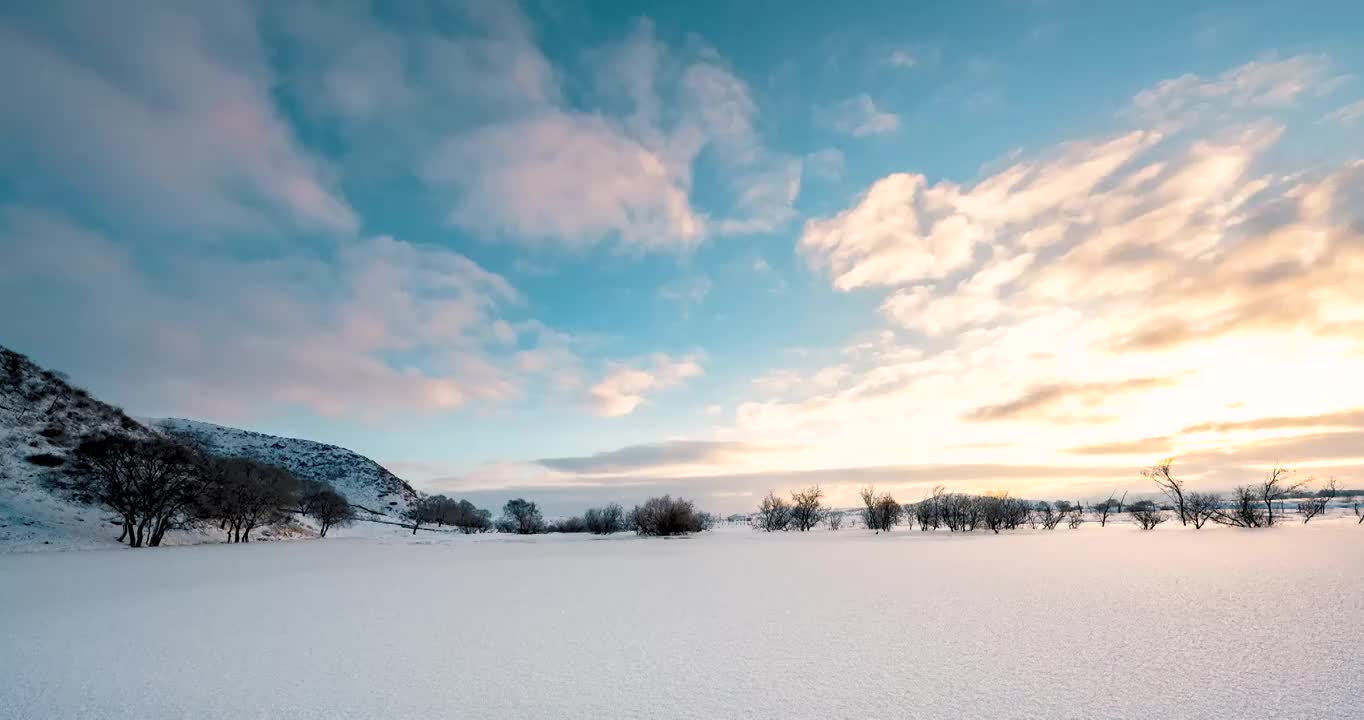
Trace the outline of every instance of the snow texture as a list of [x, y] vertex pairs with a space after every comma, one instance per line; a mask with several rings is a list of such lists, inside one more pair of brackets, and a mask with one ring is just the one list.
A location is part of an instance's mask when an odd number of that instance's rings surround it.
[[1340, 515], [1310, 524], [1255, 531], [1169, 526], [1142, 533], [1129, 524], [991, 534], [843, 531], [767, 535], [732, 526], [687, 539], [418, 535], [367, 523], [329, 540], [0, 556], [0, 718], [421, 718], [454, 717], [599, 718], [1187, 718], [1364, 718], [1364, 528]]

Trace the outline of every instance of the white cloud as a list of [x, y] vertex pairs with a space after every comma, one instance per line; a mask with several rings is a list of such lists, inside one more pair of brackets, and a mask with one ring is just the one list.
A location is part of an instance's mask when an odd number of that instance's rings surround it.
[[[150, 274], [130, 250], [62, 215], [13, 205], [0, 210], [0, 249], [8, 260], [0, 270], [0, 286], [7, 296], [48, 297], [48, 312], [40, 323], [12, 314], [0, 318], [0, 332], [17, 342], [56, 349], [62, 367], [113, 390], [113, 397], [133, 399], [136, 410], [224, 419], [259, 417], [299, 408], [330, 416], [376, 419], [398, 413], [442, 412], [477, 402], [499, 403], [522, 396], [532, 386], [574, 366], [578, 358], [562, 351], [562, 337], [534, 323], [506, 323], [503, 316], [517, 313], [522, 297], [507, 281], [455, 252], [381, 236], [342, 242], [332, 259], [297, 248], [276, 257], [242, 260], [167, 250], [157, 260], [166, 273]], [[507, 331], [514, 330], [521, 346], [545, 355], [536, 367], [511, 362]], [[101, 347], [97, 359], [80, 349]]]
[[895, 114], [879, 109], [870, 95], [864, 93], [847, 99], [830, 108], [821, 111], [819, 115], [823, 123], [835, 131], [855, 137], [863, 137], [894, 132], [899, 128], [899, 117]]
[[914, 67], [918, 64], [916, 57], [908, 51], [903, 49], [897, 49], [890, 52], [885, 61], [892, 67], [906, 69]]
[[1214, 116], [1225, 117], [1227, 113], [1265, 108], [1290, 106], [1306, 95], [1323, 95], [1338, 87], [1343, 78], [1331, 75], [1328, 60], [1321, 55], [1301, 55], [1283, 59], [1270, 57], [1233, 68], [1212, 79], [1190, 74], [1162, 82], [1138, 94], [1133, 101], [1133, 111], [1140, 117], [1161, 121], [1182, 121]]
[[182, 236], [230, 231], [275, 232], [279, 220], [295, 228], [345, 234], [355, 232], [359, 222], [323, 163], [302, 148], [271, 99], [276, 85], [257, 31], [257, 21], [251, 4], [230, 1], [208, 5], [175, 3], [118, 8], [77, 3], [49, 3], [29, 22], [0, 22], [0, 86], [8, 108], [0, 117], [0, 163], [7, 168], [25, 167], [23, 173], [7, 172], [30, 191], [49, 194], [78, 193], [106, 218], [136, 227], [178, 232]]
[[614, 363], [604, 377], [587, 391], [594, 412], [605, 417], [619, 417], [630, 414], [644, 402], [646, 394], [680, 385], [689, 379], [704, 374], [697, 356], [688, 356], [675, 359], [666, 354], [657, 353], [639, 367], [635, 364]]
[[502, 234], [511, 238], [559, 242], [575, 246], [591, 244], [614, 233], [623, 244], [646, 248], [689, 247], [701, 240], [704, 221], [693, 212], [688, 199], [689, 179], [663, 157], [626, 136], [620, 127], [599, 116], [557, 111], [529, 119], [488, 126], [452, 139], [434, 154], [424, 174], [437, 183], [451, 183], [458, 191], [450, 218], [455, 224], [489, 234]]

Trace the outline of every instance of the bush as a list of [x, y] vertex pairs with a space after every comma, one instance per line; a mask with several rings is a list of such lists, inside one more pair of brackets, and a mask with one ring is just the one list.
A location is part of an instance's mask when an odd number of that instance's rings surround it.
[[714, 520], [710, 515], [697, 511], [691, 501], [666, 495], [650, 499], [643, 504], [635, 507], [631, 514], [637, 534], [648, 536], [672, 536], [707, 530], [714, 525]]
[[36, 466], [49, 468], [62, 466], [66, 461], [63, 457], [49, 453], [37, 453], [26, 457], [25, 461]]
[[547, 532], [567, 533], [572, 534], [589, 532], [589, 528], [585, 518], [581, 516], [573, 516], [561, 520], [548, 526]]
[[350, 505], [344, 495], [329, 487], [325, 487], [312, 490], [303, 502], [307, 508], [307, 514], [319, 523], [319, 536], [325, 538], [330, 528], [347, 526], [353, 522], [356, 516], [354, 510]]
[[1158, 525], [1169, 519], [1169, 514], [1154, 507], [1135, 505], [1129, 511], [1134, 520], [1142, 530], [1152, 530]]
[[603, 507], [588, 509], [583, 518], [589, 532], [600, 535], [605, 535], [620, 531], [625, 529], [625, 515], [623, 507], [616, 503], [611, 503]]
[[521, 534], [533, 534], [546, 531], [542, 515], [536, 503], [517, 498], [509, 501], [504, 505], [502, 518], [497, 523], [498, 530], [502, 532]]

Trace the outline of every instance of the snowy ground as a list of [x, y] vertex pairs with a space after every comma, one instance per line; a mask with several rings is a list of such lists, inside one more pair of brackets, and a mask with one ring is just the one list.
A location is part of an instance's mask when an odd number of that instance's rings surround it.
[[963, 536], [847, 531], [765, 536], [734, 527], [683, 540], [547, 536], [526, 540], [497, 537], [408, 536], [380, 528], [351, 531], [368, 537], [174, 548], [0, 555], [0, 718], [376, 718], [496, 717], [569, 718], [1107, 717], [1364, 718], [1364, 531], [1350, 517], [1262, 531], [1166, 526], [1144, 534], [1127, 525]]

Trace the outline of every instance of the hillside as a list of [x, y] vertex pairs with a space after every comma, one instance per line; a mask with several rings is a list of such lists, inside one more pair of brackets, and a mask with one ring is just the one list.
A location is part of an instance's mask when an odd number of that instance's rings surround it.
[[170, 418], [144, 421], [154, 428], [198, 446], [211, 453], [227, 457], [247, 457], [283, 467], [300, 477], [329, 483], [347, 497], [352, 504], [375, 513], [395, 516], [403, 511], [416, 496], [415, 490], [407, 483], [371, 459], [341, 447], [300, 439], [278, 437], [241, 429], [185, 419]]
[[[354, 504], [375, 514], [396, 517], [417, 494], [408, 484], [372, 460], [343, 448], [303, 440], [284, 438], [183, 419], [137, 421], [118, 408], [97, 399], [59, 373], [40, 367], [23, 355], [0, 346], [0, 551], [19, 549], [116, 547], [119, 519], [101, 508], [72, 502], [49, 488], [70, 467], [72, 450], [87, 435], [108, 432], [139, 434], [166, 433], [193, 443], [214, 454], [252, 458], [279, 465], [301, 477], [331, 483]], [[167, 544], [181, 544], [217, 540], [216, 529], [177, 531]], [[279, 533], [284, 536], [308, 529], [302, 527]], [[261, 537], [273, 535], [266, 529]]]
[[95, 399], [86, 391], [73, 385], [61, 374], [39, 367], [23, 355], [0, 346], [0, 548], [51, 545], [84, 547], [111, 544], [117, 535], [118, 519], [98, 508], [73, 503], [47, 489], [45, 480], [66, 470], [72, 448], [87, 434], [102, 432], [151, 433], [118, 408]]

